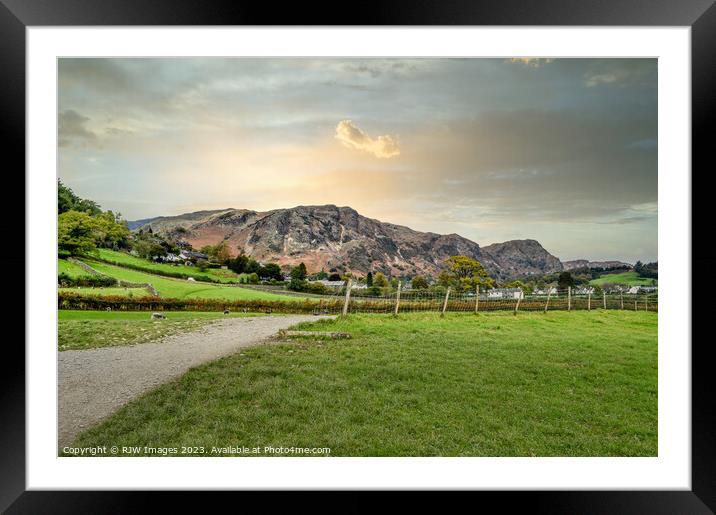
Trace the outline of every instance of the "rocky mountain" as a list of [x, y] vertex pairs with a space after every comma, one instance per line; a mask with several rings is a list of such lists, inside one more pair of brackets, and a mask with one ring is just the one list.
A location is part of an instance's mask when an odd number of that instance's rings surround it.
[[170, 217], [159, 217], [132, 224], [137, 229], [152, 228], [153, 232], [188, 241], [195, 248], [225, 240], [233, 253], [242, 252], [262, 262], [271, 261], [284, 265], [295, 265], [304, 261], [309, 271], [351, 271], [361, 276], [370, 271], [380, 271], [396, 276], [422, 274], [437, 275], [444, 260], [452, 255], [465, 255], [479, 260], [493, 277], [503, 279], [563, 270], [561, 262], [549, 253], [536, 240], [517, 240], [481, 247], [476, 243], [456, 234], [443, 235], [413, 230], [407, 227], [383, 222], [363, 216], [350, 207], [338, 207], [334, 205], [305, 206], [261, 212], [243, 209], [232, 209], [205, 211]]
[[537, 274], [561, 271], [563, 266], [559, 259], [548, 252], [535, 240], [528, 239], [524, 240], [512, 240], [502, 243], [498, 243], [482, 247], [482, 252], [490, 256], [505, 276], [510, 277], [520, 277]]
[[625, 262], [617, 261], [591, 261], [584, 259], [580, 259], [576, 260], [566, 261], [562, 263], [565, 270], [570, 270], [582, 268], [596, 269], [619, 268], [632, 268], [633, 265]]

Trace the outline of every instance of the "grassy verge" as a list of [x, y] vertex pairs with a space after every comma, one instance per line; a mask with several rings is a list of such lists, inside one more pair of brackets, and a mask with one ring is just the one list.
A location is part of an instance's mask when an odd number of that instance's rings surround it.
[[217, 319], [229, 316], [258, 316], [254, 314], [233, 313], [229, 315], [213, 312], [178, 312], [166, 313], [167, 320], [151, 320], [151, 312], [115, 312], [59, 310], [58, 315], [58, 347], [60, 351], [92, 348], [121, 345], [130, 345], [152, 341], [167, 336], [197, 329]]
[[519, 314], [495, 313], [478, 315], [448, 314], [443, 318], [431, 313], [398, 316], [358, 315], [342, 320], [305, 324], [303, 329], [351, 332], [352, 340], [299, 340], [255, 348], [202, 366], [132, 402], [98, 426], [81, 434], [75, 443], [80, 446], [104, 445], [169, 447], [203, 446], [209, 456], [212, 448], [233, 445], [252, 447], [330, 447], [332, 456], [655, 456], [657, 452], [657, 317], [654, 313], [597, 311]]
[[77, 277], [89, 275], [89, 273], [76, 264], [71, 262], [66, 259], [58, 259], [58, 275], [64, 273], [72, 277]]

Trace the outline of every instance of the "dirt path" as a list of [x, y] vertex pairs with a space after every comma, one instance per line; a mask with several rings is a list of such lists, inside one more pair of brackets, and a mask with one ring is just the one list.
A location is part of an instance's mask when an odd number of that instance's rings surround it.
[[79, 432], [93, 425], [114, 412], [124, 404], [156, 386], [182, 374], [191, 367], [231, 354], [240, 349], [261, 343], [278, 332], [300, 322], [327, 318], [308, 315], [289, 315], [224, 319], [192, 332], [170, 336], [158, 341], [131, 346], [122, 346], [83, 350], [69, 350], [58, 353], [58, 377], [59, 447], [70, 445]]

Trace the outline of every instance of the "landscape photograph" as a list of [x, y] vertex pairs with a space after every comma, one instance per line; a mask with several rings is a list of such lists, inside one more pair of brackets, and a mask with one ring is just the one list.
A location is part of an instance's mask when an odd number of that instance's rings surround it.
[[658, 165], [657, 58], [204, 58], [61, 58], [57, 60], [57, 324], [58, 401], [57, 454], [61, 457], [658, 457]]

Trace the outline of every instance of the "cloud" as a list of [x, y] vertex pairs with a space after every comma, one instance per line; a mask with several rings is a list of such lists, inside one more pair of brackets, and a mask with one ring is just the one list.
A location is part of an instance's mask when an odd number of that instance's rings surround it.
[[604, 85], [611, 86], [621, 86], [640, 84], [644, 86], [648, 85], [652, 87], [656, 86], [656, 67], [651, 59], [635, 60], [628, 59], [622, 60], [604, 60], [596, 61], [593, 66], [584, 73], [583, 78], [585, 86], [590, 88]]
[[537, 68], [545, 64], [550, 64], [555, 60], [552, 58], [537, 58], [524, 57], [520, 58], [515, 58], [507, 59], [506, 62], [523, 64], [525, 66]]
[[96, 142], [98, 136], [86, 127], [86, 124], [90, 119], [71, 109], [63, 111], [58, 115], [59, 146], [67, 146], [73, 143], [87, 144]]
[[346, 147], [367, 152], [379, 158], [388, 159], [400, 155], [400, 151], [397, 139], [389, 135], [384, 135], [373, 138], [354, 124], [351, 120], [341, 120], [336, 127], [335, 138], [342, 142]]

